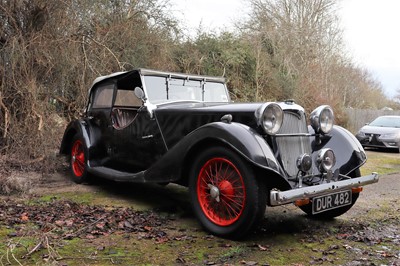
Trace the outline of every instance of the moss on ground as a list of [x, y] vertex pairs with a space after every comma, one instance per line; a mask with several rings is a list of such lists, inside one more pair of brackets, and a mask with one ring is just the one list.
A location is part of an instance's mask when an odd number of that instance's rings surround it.
[[368, 153], [367, 163], [363, 166], [361, 168], [361, 174], [364, 175], [371, 174], [371, 172], [377, 172], [381, 175], [396, 173], [400, 173], [400, 166], [399, 162], [400, 158], [400, 154], [396, 153], [369, 152]]

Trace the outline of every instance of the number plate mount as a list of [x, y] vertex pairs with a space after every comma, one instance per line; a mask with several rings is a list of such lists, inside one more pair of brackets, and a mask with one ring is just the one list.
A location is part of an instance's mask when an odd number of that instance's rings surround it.
[[315, 214], [330, 210], [352, 204], [352, 195], [351, 190], [344, 190], [346, 191], [341, 191], [339, 192], [321, 196], [315, 197], [312, 200], [313, 204], [312, 205], [312, 213]]

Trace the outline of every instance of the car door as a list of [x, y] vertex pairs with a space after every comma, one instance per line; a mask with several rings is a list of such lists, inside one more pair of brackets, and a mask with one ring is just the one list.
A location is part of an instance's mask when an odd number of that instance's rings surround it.
[[87, 116], [88, 117], [87, 121], [91, 130], [92, 134], [90, 134], [91, 144], [91, 160], [93, 165], [97, 165], [96, 161], [100, 161], [111, 156], [111, 143], [113, 135], [110, 117], [112, 107], [113, 97], [115, 86], [115, 82], [110, 80], [99, 84], [92, 88], [88, 107]]
[[122, 171], [137, 172], [142, 171], [147, 169], [161, 157], [166, 151], [165, 146], [155, 119], [150, 116], [147, 110], [143, 105], [143, 101], [136, 96], [135, 92], [135, 88], [140, 88], [141, 85], [139, 75], [130, 77], [127, 77], [122, 80], [118, 81], [115, 100], [110, 115], [112, 127], [112, 139], [114, 150], [114, 158], [112, 167]]

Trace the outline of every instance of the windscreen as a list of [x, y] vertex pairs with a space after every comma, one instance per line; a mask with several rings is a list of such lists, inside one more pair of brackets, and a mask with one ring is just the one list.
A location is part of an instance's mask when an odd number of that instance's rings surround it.
[[212, 82], [207, 81], [205, 82], [198, 80], [192, 80], [176, 78], [171, 78], [155, 76], [144, 76], [144, 81], [145, 81], [147, 97], [150, 102], [154, 104], [157, 104], [175, 101], [185, 101], [208, 102], [228, 102], [229, 100], [228, 93], [224, 83]]
[[376, 118], [374, 121], [369, 124], [370, 126], [385, 127], [391, 127], [400, 128], [400, 117], [383, 116]]

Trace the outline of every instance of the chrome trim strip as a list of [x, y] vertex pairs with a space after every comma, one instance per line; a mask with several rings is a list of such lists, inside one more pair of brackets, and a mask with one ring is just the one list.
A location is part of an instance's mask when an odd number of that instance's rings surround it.
[[292, 133], [290, 134], [276, 134], [273, 136], [278, 137], [296, 137], [300, 136], [305, 137], [310, 137], [315, 136], [315, 134], [303, 133]]
[[221, 83], [225, 83], [225, 80], [226, 81], [224, 77], [211, 76], [207, 76], [191, 74], [182, 73], [170, 72], [159, 71], [155, 70], [141, 68], [137, 70], [139, 70], [140, 74], [146, 76], [151, 75], [165, 77], [180, 78], [193, 80], [197, 80], [202, 81], [200, 80], [211, 81]]
[[353, 188], [370, 184], [378, 182], [379, 178], [378, 174], [374, 172], [370, 175], [365, 176], [346, 180], [328, 183], [313, 186], [298, 188], [286, 191], [270, 190], [270, 202], [271, 206], [276, 206], [291, 203], [297, 200], [306, 198], [310, 198], [340, 191]]

